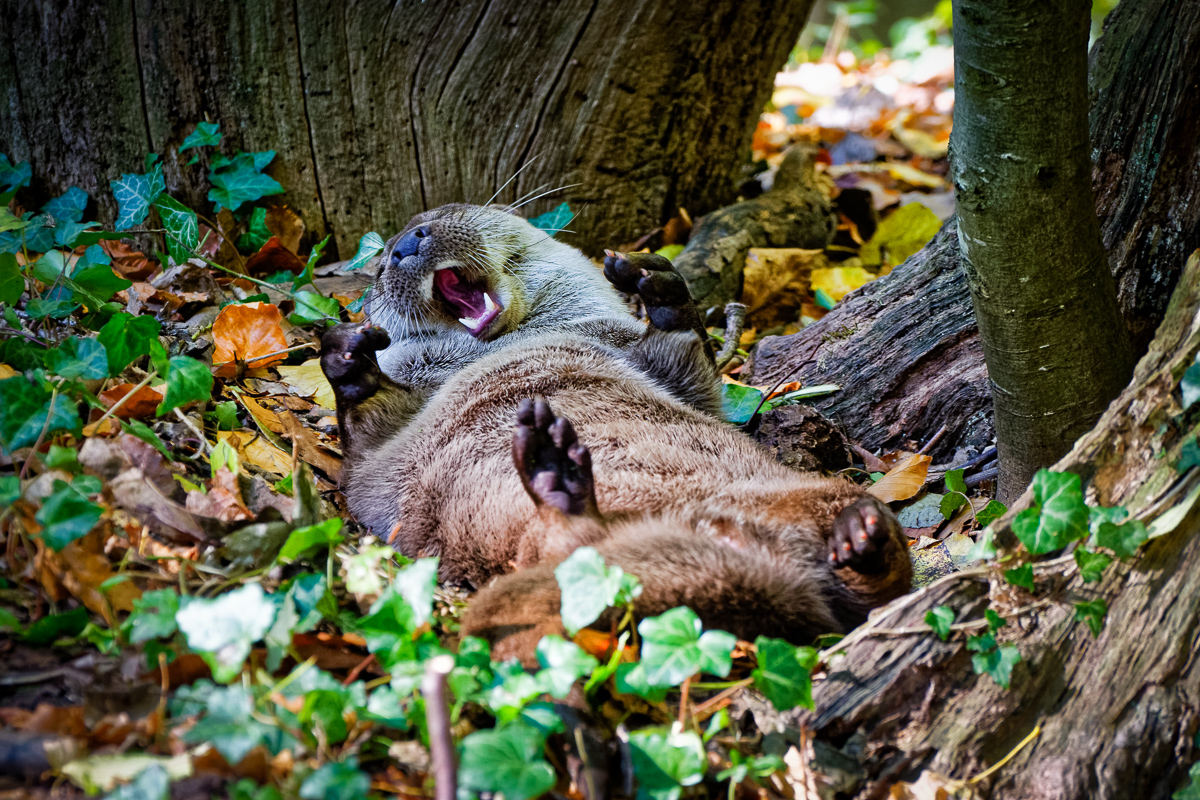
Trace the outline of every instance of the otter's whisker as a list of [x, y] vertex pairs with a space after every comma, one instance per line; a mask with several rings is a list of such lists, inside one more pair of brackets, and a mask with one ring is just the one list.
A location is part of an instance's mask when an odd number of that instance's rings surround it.
[[529, 159], [526, 163], [516, 170], [510, 178], [502, 184], [488, 200], [479, 207], [479, 210], [469, 219], [474, 220], [503, 190], [519, 176], [522, 171], [523, 171], [537, 160], [539, 156], [535, 155]]

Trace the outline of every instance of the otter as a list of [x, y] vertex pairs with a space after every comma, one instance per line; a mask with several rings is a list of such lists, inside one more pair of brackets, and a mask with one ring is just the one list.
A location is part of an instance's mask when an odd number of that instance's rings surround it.
[[[411, 557], [437, 555], [440, 579], [476, 587], [461, 630], [490, 640], [495, 658], [517, 657], [530, 664], [541, 636], [562, 631], [554, 566], [585, 544], [642, 581], [638, 616], [650, 616], [686, 604], [705, 624], [750, 640], [763, 633], [800, 643], [859, 624], [870, 609], [908, 591], [912, 573], [905, 542], [891, 510], [848, 480], [795, 472], [775, 462], [751, 440], [719, 417], [719, 381], [703, 327], [682, 278], [665, 258], [649, 254], [607, 254], [602, 274], [584, 255], [500, 208], [454, 205], [420, 215], [386, 245], [367, 323], [336, 325], [323, 337], [321, 363], [335, 393], [344, 453], [342, 487], [355, 518]], [[650, 324], [633, 320], [616, 290], [641, 295]]]

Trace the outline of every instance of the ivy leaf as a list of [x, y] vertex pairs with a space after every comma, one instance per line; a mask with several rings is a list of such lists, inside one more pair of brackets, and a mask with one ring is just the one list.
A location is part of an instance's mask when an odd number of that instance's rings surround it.
[[156, 414], [160, 416], [180, 406], [193, 401], [204, 401], [210, 397], [214, 380], [211, 372], [205, 364], [195, 359], [185, 356], [174, 356], [169, 359], [169, 370], [166, 376], [166, 390], [163, 401], [158, 406]]
[[130, 627], [129, 641], [134, 644], [161, 638], [172, 636], [178, 628], [175, 617], [180, 605], [179, 595], [173, 589], [163, 589], [143, 593], [141, 597], [133, 600], [133, 611], [128, 619]]
[[57, 553], [70, 543], [86, 535], [99, 520], [103, 512], [102, 507], [90, 501], [80, 489], [94, 488], [78, 482], [71, 484], [55, 479], [52, 492], [45, 500], [34, 517], [42, 526], [40, 537], [45, 544]]
[[1197, 438], [1194, 433], [1185, 439], [1181, 446], [1179, 456], [1179, 460], [1176, 466], [1177, 472], [1182, 473], [1192, 468], [1200, 465], [1200, 447], [1197, 443]]
[[33, 298], [27, 304], [25, 310], [30, 318], [37, 319], [51, 318], [56, 319], [62, 319], [70, 315], [79, 304], [67, 299]]
[[137, 419], [119, 420], [122, 430], [140, 439], [153, 447], [169, 461], [176, 461], [175, 457], [166, 447], [160, 438], [149, 426]]
[[369, 776], [358, 768], [357, 759], [352, 756], [341, 762], [327, 763], [308, 776], [300, 786], [299, 796], [305, 800], [360, 800], [367, 797], [370, 791], [371, 785]]
[[26, 642], [36, 645], [44, 645], [49, 644], [61, 638], [69, 638], [77, 636], [86, 628], [89, 622], [89, 616], [86, 607], [80, 606], [68, 612], [48, 615], [40, 619], [31, 625], [22, 638]]
[[279, 559], [290, 562], [320, 547], [332, 547], [344, 541], [345, 537], [340, 532], [343, 526], [343, 521], [335, 517], [314, 525], [301, 527], [293, 530], [284, 543], [278, 555]]
[[315, 268], [323, 253], [325, 248], [330, 240], [332, 235], [328, 235], [320, 242], [314, 246], [309, 256], [301, 273], [294, 278], [292, 287], [293, 291], [297, 291], [304, 286], [313, 284], [313, 277]]
[[1097, 506], [1088, 508], [1089, 516], [1089, 528], [1094, 538], [1103, 523], [1111, 523], [1117, 525], [1125, 521], [1129, 514], [1126, 508], [1120, 506], [1110, 507]]
[[574, 217], [568, 203], [564, 202], [551, 211], [533, 218], [529, 220], [530, 224], [541, 230], [554, 235], [567, 227]]
[[190, 648], [203, 656], [213, 670], [214, 678], [221, 682], [228, 682], [238, 674], [254, 643], [262, 639], [274, 621], [277, 611], [276, 603], [267, 596], [259, 584], [251, 583], [213, 599], [193, 598], [176, 613], [176, 621]]
[[107, 796], [106, 800], [170, 800], [170, 778], [166, 768], [158, 764], [151, 764], [139, 772], [130, 783], [118, 787]]
[[165, 189], [161, 163], [155, 163], [146, 174], [124, 174], [120, 180], [110, 182], [116, 200], [118, 204], [119, 215], [114, 227], [119, 231], [125, 231], [144, 222], [153, 203]]
[[1027, 563], [1018, 567], [1006, 570], [1004, 574], [1005, 580], [1012, 585], [1023, 588], [1032, 593], [1035, 589], [1032, 564]]
[[80, 419], [74, 402], [62, 395], [55, 396], [39, 382], [31, 381], [21, 374], [0, 381], [0, 446], [9, 452], [33, 444], [45, 429], [47, 435], [62, 430], [76, 431], [80, 426]]
[[642, 662], [645, 666], [647, 679], [652, 685], [672, 686], [699, 672], [707, 672], [720, 677], [727, 676], [732, 666], [731, 653], [736, 643], [736, 636], [722, 631], [706, 631], [701, 635], [701, 623], [694, 611], [686, 607], [677, 607], [658, 616], [643, 619], [637, 628], [643, 639]]
[[462, 756], [458, 779], [463, 787], [474, 792], [503, 793], [505, 800], [528, 800], [539, 796], [550, 790], [556, 783], [555, 772], [542, 757], [543, 741], [541, 734], [535, 729], [522, 723], [515, 723], [501, 729], [481, 730], [466, 736], [462, 741]]
[[994, 533], [991, 527], [986, 527], [981, 533], [978, 539], [967, 552], [963, 557], [965, 562], [981, 560], [990, 560], [996, 557], [997, 553], [993, 540]]
[[306, 290], [298, 292], [294, 295], [295, 311], [288, 316], [288, 321], [294, 325], [301, 326], [328, 319], [338, 321], [339, 305], [336, 299], [331, 297], [327, 298], [315, 292]]
[[[30, 185], [32, 170], [29, 162], [19, 162], [14, 165], [5, 154], [0, 154], [0, 186], [5, 194], [12, 192], [19, 188]], [[8, 199], [2, 204], [7, 205]]]
[[199, 246], [198, 219], [196, 213], [171, 197], [163, 194], [154, 203], [166, 232], [166, 245], [171, 259], [178, 265], [185, 264]]
[[439, 558], [421, 558], [405, 567], [397, 574], [392, 585], [412, 610], [414, 623], [419, 626], [424, 624], [432, 618], [433, 602], [437, 581]]
[[1090, 601], [1077, 603], [1074, 607], [1075, 611], [1074, 620], [1085, 622], [1095, 638], [1099, 636], [1104, 624], [1108, 609], [1105, 601], [1102, 597]]
[[964, 469], [955, 469], [947, 472], [944, 477], [944, 480], [947, 492], [956, 492], [965, 495], [967, 491], [967, 487], [964, 480]]
[[1078, 547], [1074, 553], [1074, 559], [1079, 569], [1082, 579], [1086, 582], [1094, 582], [1100, 580], [1104, 570], [1111, 562], [1112, 558], [1105, 554], [1092, 551], [1084, 547]]
[[196, 127], [184, 140], [177, 152], [181, 153], [188, 149], [219, 145], [222, 139], [222, 135], [219, 130], [219, 123], [213, 122], [199, 122]]
[[1088, 530], [1088, 509], [1083, 500], [1080, 475], [1041, 469], [1035, 476], [1032, 484], [1034, 499], [1033, 505], [1019, 513], [1013, 522], [1013, 532], [1032, 554], [1041, 554], [1062, 548], [1067, 544], [1086, 535]]
[[976, 674], [987, 674], [1000, 686], [1006, 690], [1010, 687], [1012, 671], [1015, 665], [1022, 660], [1019, 651], [1015, 645], [1006, 644], [987, 651], [975, 653], [972, 657], [972, 665]]
[[86, 266], [75, 273], [72, 277], [74, 284], [85, 293], [91, 296], [91, 301], [102, 303], [110, 299], [116, 292], [129, 288], [132, 282], [116, 274], [110, 266], [106, 264], [97, 263]]
[[662, 687], [653, 685], [647, 680], [645, 666], [641, 661], [636, 663], [623, 663], [618, 665], [615, 675], [615, 688], [619, 693], [636, 695], [653, 703], [662, 703], [668, 692], [668, 687]]
[[247, 232], [240, 236], [236, 246], [241, 250], [256, 253], [269, 241], [273, 234], [266, 225], [266, 208], [256, 207], [252, 213], [247, 228]]
[[941, 500], [939, 506], [939, 510], [943, 519], [948, 521], [953, 516], [958, 509], [968, 502], [967, 498], [963, 495], [955, 492], [944, 495]]
[[1109, 549], [1122, 558], [1129, 558], [1135, 555], [1138, 548], [1148, 540], [1148, 533], [1144, 524], [1139, 520], [1130, 520], [1119, 525], [1111, 522], [1101, 522], [1096, 533], [1096, 544]]
[[87, 194], [78, 187], [70, 187], [65, 193], [49, 201], [42, 207], [41, 211], [52, 216], [57, 222], [81, 223], [88, 200]]
[[813, 706], [811, 695], [811, 671], [817, 661], [817, 651], [811, 647], [796, 647], [783, 640], [760, 636], [756, 640], [758, 666], [752, 673], [755, 685], [767, 698], [778, 711], [786, 711], [797, 706], [802, 706], [811, 710]]
[[597, 659], [584, 651], [579, 646], [556, 635], [549, 635], [542, 638], [537, 647], [537, 658], [543, 669], [536, 675], [544, 691], [559, 699], [565, 698], [577, 680], [591, 673], [600, 664]]
[[103, 345], [95, 338], [83, 338], [72, 336], [63, 341], [58, 347], [50, 350], [46, 355], [46, 365], [48, 370], [62, 378], [79, 378], [87, 380], [96, 380], [109, 377], [107, 353]]
[[755, 388], [734, 383], [722, 383], [722, 416], [728, 421], [737, 425], [743, 425], [749, 422], [761, 404], [765, 395], [761, 390]]
[[375, 232], [368, 232], [361, 237], [358, 249], [355, 255], [345, 267], [344, 271], [352, 271], [363, 267], [379, 254], [384, 249], [385, 244], [381, 236]]
[[608, 567], [603, 558], [594, 548], [585, 546], [578, 548], [564, 561], [555, 568], [555, 576], [560, 588], [561, 598], [561, 616], [564, 627], [570, 636], [574, 636], [578, 631], [596, 621], [607, 608], [616, 605], [622, 605], [641, 594], [641, 586], [635, 577], [627, 575], [619, 566]]
[[629, 740], [634, 771], [638, 783], [637, 800], [678, 800], [681, 794], [682, 787], [695, 785], [702, 780], [706, 765], [704, 746], [699, 735], [690, 731], [672, 732], [650, 729], [631, 732]]
[[985, 609], [985, 617], [989, 632], [993, 633], [1008, 624], [1007, 621], [991, 608]]
[[1200, 761], [1191, 766], [1189, 770], [1189, 784], [1172, 795], [1172, 800], [1200, 800]]
[[220, 156], [214, 158], [209, 173], [209, 180], [212, 185], [207, 198], [215, 204], [217, 212], [225, 208], [235, 212], [244, 203], [257, 200], [265, 196], [283, 193], [283, 187], [272, 178], [261, 172], [273, 159], [276, 151], [249, 153], [239, 152], [231, 160]]
[[1182, 407], [1186, 412], [1200, 397], [1200, 358], [1187, 368], [1187, 369], [1182, 377], [1180, 385], [1182, 400]]
[[0, 302], [12, 306], [17, 304], [25, 290], [25, 282], [14, 253], [0, 253]]
[[991, 524], [1005, 514], [1008, 510], [1006, 505], [994, 499], [989, 501], [985, 507], [977, 512], [976, 517], [978, 524], [982, 527], [986, 527]]
[[954, 622], [956, 617], [955, 611], [949, 607], [944, 605], [940, 605], [927, 612], [925, 616], [924, 621], [932, 628], [934, 633], [943, 641], [948, 640], [951, 632], [951, 626]]
[[21, 495], [21, 490], [20, 479], [18, 475], [6, 475], [0, 477], [0, 508], [6, 508], [12, 505]]
[[117, 376], [136, 358], [149, 354], [151, 343], [156, 341], [162, 325], [151, 316], [136, 316], [123, 312], [118, 312], [100, 330], [97, 339], [104, 347], [107, 355], [110, 376]]

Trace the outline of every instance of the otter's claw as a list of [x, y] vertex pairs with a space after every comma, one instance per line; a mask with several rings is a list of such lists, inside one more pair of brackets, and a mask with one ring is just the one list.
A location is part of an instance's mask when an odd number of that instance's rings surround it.
[[369, 323], [355, 324], [339, 324], [326, 332], [322, 338], [321, 366], [334, 391], [339, 402], [358, 403], [370, 396], [379, 388], [380, 371], [374, 353], [389, 346], [390, 339], [386, 331]]
[[513, 455], [515, 464], [527, 491], [536, 504], [545, 504], [569, 515], [597, 515], [590, 450], [579, 442], [572, 424], [564, 417], [556, 417], [546, 400], [527, 400], [519, 405], [513, 439]]
[[899, 530], [899, 524], [888, 507], [874, 497], [864, 497], [844, 508], [835, 520], [829, 542], [829, 562], [838, 568], [847, 567], [864, 574], [877, 574], [887, 569], [885, 549], [887, 543]]

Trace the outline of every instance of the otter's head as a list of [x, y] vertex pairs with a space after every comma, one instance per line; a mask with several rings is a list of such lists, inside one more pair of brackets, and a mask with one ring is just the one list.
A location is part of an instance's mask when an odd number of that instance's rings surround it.
[[498, 208], [453, 203], [415, 216], [402, 231], [388, 242], [381, 256], [381, 265], [370, 302], [370, 316], [396, 337], [435, 336], [459, 332], [487, 342], [515, 329], [527, 318], [530, 305], [522, 275], [530, 250], [550, 237], [522, 219]]

